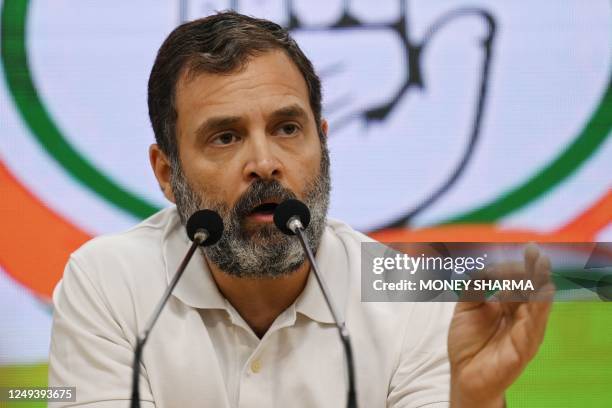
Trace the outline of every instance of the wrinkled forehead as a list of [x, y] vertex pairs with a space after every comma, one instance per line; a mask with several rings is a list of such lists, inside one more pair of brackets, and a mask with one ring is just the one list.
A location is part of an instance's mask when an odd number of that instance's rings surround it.
[[220, 73], [184, 70], [177, 84], [175, 104], [178, 116], [195, 114], [202, 115], [236, 114], [240, 115], [242, 111], [251, 109], [255, 106], [269, 110], [278, 110], [291, 105], [301, 107], [308, 115], [309, 119], [314, 119], [309, 100], [309, 94], [306, 82], [298, 68], [284, 52], [279, 50], [275, 50], [251, 57], [246, 63], [232, 71]]

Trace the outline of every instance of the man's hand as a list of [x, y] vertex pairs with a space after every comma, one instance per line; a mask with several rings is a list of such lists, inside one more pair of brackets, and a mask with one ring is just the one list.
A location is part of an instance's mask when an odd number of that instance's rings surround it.
[[521, 300], [516, 297], [524, 295], [516, 292], [499, 292], [496, 297], [500, 301], [484, 301], [484, 293], [469, 293], [480, 298], [475, 301], [459, 302], [456, 307], [450, 329], [448, 343], [448, 349], [451, 368], [451, 403], [453, 407], [504, 407], [504, 392], [516, 379], [536, 353], [543, 338], [554, 292], [554, 286], [550, 280], [550, 263], [547, 257], [540, 254], [536, 246], [530, 244], [525, 250], [524, 263], [503, 263], [488, 270], [486, 278], [518, 279], [532, 279], [535, 290]]

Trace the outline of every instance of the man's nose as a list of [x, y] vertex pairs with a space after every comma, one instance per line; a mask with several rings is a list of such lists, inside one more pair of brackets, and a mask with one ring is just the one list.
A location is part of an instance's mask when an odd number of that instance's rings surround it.
[[282, 170], [282, 165], [275, 153], [273, 144], [264, 133], [256, 135], [252, 135], [247, 146], [247, 153], [248, 157], [244, 169], [245, 178], [249, 181], [256, 179], [277, 179], [281, 176]]

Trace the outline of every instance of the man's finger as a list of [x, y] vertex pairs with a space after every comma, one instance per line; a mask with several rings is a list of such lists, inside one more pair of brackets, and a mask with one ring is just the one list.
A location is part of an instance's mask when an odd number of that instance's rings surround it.
[[555, 286], [551, 279], [551, 264], [548, 256], [540, 255], [534, 267], [534, 284], [536, 289], [530, 297], [530, 301], [538, 303], [549, 303], [553, 300], [556, 290]]
[[535, 265], [540, 255], [539, 249], [535, 243], [530, 243], [525, 247], [524, 254], [524, 262], [528, 278], [533, 280], [535, 275]]
[[543, 286], [550, 282], [551, 282], [551, 265], [549, 257], [545, 255], [540, 255], [537, 260], [534, 267], [534, 280], [538, 286]]
[[487, 265], [484, 269], [470, 273], [470, 280], [472, 281], [468, 289], [463, 290], [459, 295], [459, 302], [468, 302], [481, 303], [487, 301], [487, 292], [483, 290], [477, 290], [476, 287], [477, 287], [476, 282], [483, 281], [488, 281], [490, 277], [496, 274], [495, 270], [497, 265]]
[[[507, 261], [499, 264], [496, 269], [496, 274], [490, 278], [503, 282], [514, 282], [516, 283], [525, 282], [528, 278], [527, 272], [523, 262], [513, 261]], [[502, 302], [525, 302], [529, 297], [528, 291], [517, 289], [511, 289], [509, 290], [502, 290], [496, 293], [495, 297]]]

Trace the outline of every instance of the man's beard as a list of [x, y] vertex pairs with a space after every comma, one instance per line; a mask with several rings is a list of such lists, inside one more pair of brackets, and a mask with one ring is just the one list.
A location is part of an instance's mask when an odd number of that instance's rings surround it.
[[[298, 198], [292, 191], [284, 187], [276, 180], [256, 179], [242, 195], [231, 209], [226, 203], [211, 200], [205, 188], [199, 195], [192, 189], [184, 176], [179, 161], [175, 160], [172, 164], [172, 173], [171, 184], [178, 212], [183, 226], [195, 211], [207, 208], [217, 211], [223, 219], [224, 227], [223, 235], [217, 244], [202, 248], [204, 254], [210, 262], [214, 263], [224, 272], [233, 276], [248, 278], [271, 278], [285, 276], [297, 270], [305, 261], [303, 250], [297, 238], [283, 234], [274, 224], [253, 225], [250, 231], [246, 229], [247, 217], [255, 207], [272, 199], [278, 203], [291, 198]], [[311, 248], [315, 252], [319, 245], [324, 231], [330, 192], [329, 155], [326, 145], [323, 144], [320, 170], [318, 175], [306, 186], [304, 201], [311, 213], [311, 221], [305, 232]]]

